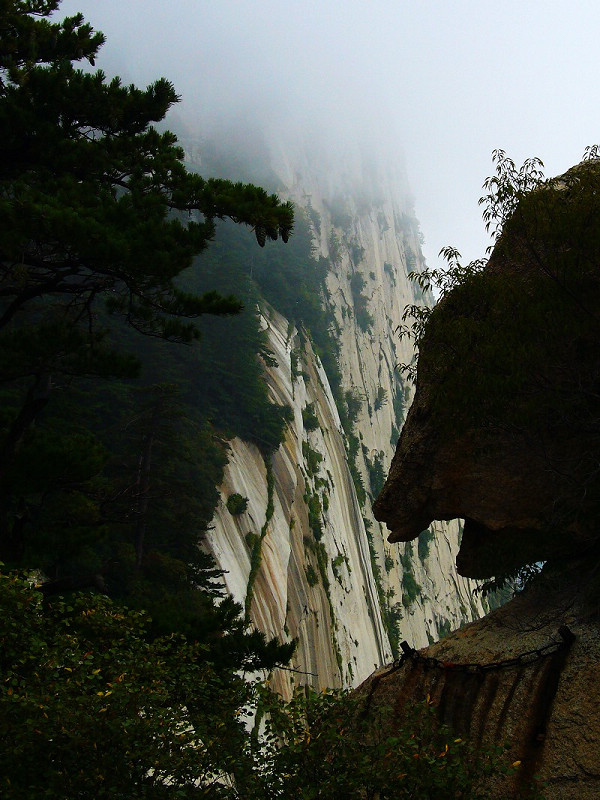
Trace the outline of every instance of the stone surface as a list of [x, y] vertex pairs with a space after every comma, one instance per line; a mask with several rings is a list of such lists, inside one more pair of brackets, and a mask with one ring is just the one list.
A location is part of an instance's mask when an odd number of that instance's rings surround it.
[[[364, 162], [358, 152], [346, 154], [335, 164], [312, 157], [300, 142], [296, 151], [278, 141], [274, 168], [281, 182], [277, 190], [311, 212], [316, 252], [331, 261], [327, 284], [332, 336], [339, 338], [342, 392], [350, 391], [357, 402], [357, 417], [353, 432], [358, 444], [355, 465], [367, 493], [361, 506], [348, 465], [349, 446], [325, 372], [306, 338], [274, 309], [264, 308], [264, 322], [277, 366], [266, 365], [266, 378], [273, 401], [291, 406], [294, 415], [284, 443], [273, 459], [274, 512], [263, 541], [261, 564], [254, 581], [250, 613], [251, 621], [267, 634], [300, 639], [292, 671], [275, 676], [275, 686], [287, 697], [295, 684], [310, 682], [316, 687], [356, 685], [392, 656], [390, 637], [410, 640], [416, 647], [438, 639], [442, 633], [484, 613], [481, 597], [473, 595], [473, 583], [456, 575], [455, 563], [459, 533], [458, 523], [433, 525], [428, 547], [390, 545], [370, 509], [375, 492], [370, 480], [376, 462], [387, 472], [411, 394], [394, 365], [412, 358], [411, 346], [395, 335], [406, 303], [427, 301], [407, 277], [409, 270], [423, 268], [416, 220], [406, 200], [405, 177]], [[226, 587], [242, 605], [247, 599], [251, 556], [246, 534], [258, 534], [264, 524], [267, 499], [265, 466], [257, 449], [237, 439], [231, 442], [230, 457], [208, 543], [225, 573]], [[360, 327], [351, 282], [355, 273], [362, 274], [364, 303], [373, 323]], [[322, 538], [315, 544], [308, 517], [307, 497], [317, 495], [321, 505]], [[247, 512], [234, 518], [226, 509], [227, 495], [236, 491], [249, 499]], [[311, 403], [319, 425], [311, 431], [304, 430], [301, 412]], [[308, 448], [323, 458], [313, 475], [307, 460]]]
[[598, 375], [600, 371], [600, 272], [600, 168], [597, 162], [587, 162], [525, 197], [505, 227], [485, 269], [445, 296], [433, 312], [420, 351], [416, 394], [394, 456], [388, 480], [375, 505], [375, 515], [391, 529], [390, 541], [409, 541], [434, 520], [465, 519], [464, 535], [457, 563], [460, 574], [481, 577], [507, 572], [526, 563], [576, 555], [595, 541], [600, 492], [597, 463], [600, 450]]
[[[597, 608], [591, 610], [584, 597], [596, 576], [586, 563], [574, 563], [568, 571], [546, 576], [508, 604], [407, 659], [400, 668], [387, 667], [376, 672], [355, 692], [374, 717], [378, 705], [394, 708], [392, 725], [402, 727], [403, 708], [430, 697], [442, 721], [452, 727], [456, 735], [466, 736], [476, 747], [485, 749], [504, 744], [509, 748], [501, 760], [504, 767], [521, 761], [514, 775], [504, 780], [497, 772], [487, 782], [493, 797], [502, 799], [522, 797], [536, 774], [543, 797], [554, 800], [591, 800], [600, 796], [600, 687], [597, 677], [600, 655]], [[575, 637], [573, 644], [564, 644], [558, 630], [565, 624]], [[501, 665], [527, 653], [522, 663]], [[551, 641], [562, 645], [544, 652], [543, 648]], [[467, 670], [459, 668], [466, 664], [481, 666]], [[425, 658], [436, 659], [435, 664], [427, 664]]]
[[[263, 540], [261, 563], [254, 582], [250, 614], [252, 623], [269, 635], [300, 640], [292, 666], [300, 672], [279, 672], [272, 683], [284, 696], [289, 696], [295, 685], [308, 682], [318, 689], [328, 686], [354, 686], [392, 656], [387, 630], [384, 626], [365, 523], [371, 510], [360, 507], [348, 466], [344, 439], [336, 407], [324, 372], [308, 342], [301, 349], [297, 331], [289, 328], [287, 320], [272, 310], [264, 319], [277, 366], [267, 366], [267, 378], [273, 397], [290, 405], [294, 412], [284, 443], [273, 457], [274, 511]], [[397, 622], [397, 635], [419, 646], [438, 638], [441, 630], [453, 628], [484, 613], [481, 597], [473, 594], [473, 583], [456, 575], [457, 531], [438, 525], [424, 559], [410, 545], [408, 554], [392, 549], [395, 559], [377, 561], [388, 602], [401, 604], [407, 559], [420, 591], [411, 603], [404, 606]], [[255, 446], [234, 438], [230, 443], [229, 461], [208, 541], [219, 566], [227, 571], [224, 577], [228, 591], [244, 606], [247, 597], [251, 564], [247, 533], [258, 533], [264, 525], [267, 502], [267, 478], [262, 456]], [[315, 553], [305, 497], [318, 489], [319, 496], [327, 494], [327, 510], [322, 514], [321, 563]], [[227, 497], [235, 492], [249, 499], [247, 511], [233, 517], [226, 508]], [[311, 403], [320, 422], [319, 428], [308, 433], [303, 429], [302, 409]], [[302, 442], [322, 456], [317, 475], [310, 476]], [[300, 375], [292, 376], [291, 351], [302, 352]], [[378, 552], [386, 546], [381, 536], [375, 544]], [[317, 488], [315, 478], [326, 482]]]

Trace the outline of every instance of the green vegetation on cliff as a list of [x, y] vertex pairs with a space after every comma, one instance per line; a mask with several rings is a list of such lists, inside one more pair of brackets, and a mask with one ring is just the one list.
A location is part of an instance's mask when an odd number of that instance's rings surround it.
[[[74, 67], [83, 58], [92, 64], [103, 39], [78, 16], [54, 23], [54, 0], [7, 0], [0, 8], [0, 127], [4, 144], [0, 160], [0, 437], [0, 555], [14, 571], [0, 577], [0, 705], [2, 709], [0, 779], [3, 794], [14, 797], [276, 798], [318, 795], [322, 797], [415, 796], [416, 788], [473, 797], [474, 760], [460, 758], [466, 747], [446, 733], [416, 721], [399, 736], [366, 742], [361, 731], [349, 737], [357, 710], [340, 697], [300, 697], [288, 706], [241, 676], [289, 661], [293, 648], [249, 630], [238, 606], [219, 589], [219, 572], [199, 547], [215, 506], [230, 437], [237, 435], [257, 444], [267, 464], [268, 501], [263, 529], [247, 538], [252, 550], [246, 617], [274, 500], [270, 457], [281, 441], [290, 410], [270, 402], [262, 367], [273, 362], [258, 309], [266, 298], [309, 332], [338, 398], [353, 457], [360, 443], [351, 433], [356, 398], [341, 398], [337, 348], [323, 305], [328, 262], [313, 257], [309, 223], [299, 214], [294, 244], [286, 249], [255, 247], [291, 233], [292, 207], [259, 188], [187, 173], [175, 136], [153, 129], [176, 99], [173, 87], [162, 79], [143, 91]], [[329, 560], [317, 533], [326, 495], [311, 494], [316, 573], [327, 589]], [[245, 724], [255, 712], [269, 721], [264, 738]], [[229, 510], [241, 514], [245, 502], [236, 498]], [[307, 452], [316, 473], [319, 458]], [[354, 463], [357, 490], [363, 485]]]

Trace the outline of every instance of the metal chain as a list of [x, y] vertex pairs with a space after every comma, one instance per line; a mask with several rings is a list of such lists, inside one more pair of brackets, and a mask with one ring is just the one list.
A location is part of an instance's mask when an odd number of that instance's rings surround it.
[[484, 672], [515, 666], [530, 664], [548, 655], [570, 647], [576, 638], [572, 631], [566, 625], [562, 625], [558, 630], [561, 641], [553, 641], [541, 647], [524, 652], [518, 656], [484, 664], [474, 663], [458, 663], [421, 655], [405, 641], [401, 642], [402, 655], [399, 659], [395, 660], [390, 670], [381, 677], [385, 677], [393, 672], [399, 670], [408, 659], [422, 662], [426, 669], [440, 668], [446, 670], [461, 671], [473, 673]]
[[373, 677], [369, 689], [361, 715], [362, 718], [366, 717], [375, 693], [381, 681], [400, 669], [406, 661], [410, 660], [423, 662], [425, 669], [439, 668], [448, 671], [462, 671], [468, 673], [483, 673], [504, 668], [529, 664], [551, 654], [570, 648], [576, 639], [575, 635], [565, 624], [558, 628], [559, 641], [553, 641], [541, 647], [522, 653], [518, 656], [487, 664], [469, 663], [456, 663], [421, 655], [405, 641], [401, 642], [402, 655], [396, 659], [387, 671]]

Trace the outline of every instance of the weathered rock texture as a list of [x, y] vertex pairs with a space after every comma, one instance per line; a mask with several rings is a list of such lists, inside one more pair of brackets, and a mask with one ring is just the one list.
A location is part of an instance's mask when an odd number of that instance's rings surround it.
[[443, 299], [432, 314], [420, 350], [416, 395], [403, 430], [386, 484], [375, 506], [375, 515], [391, 529], [390, 541], [409, 541], [434, 520], [465, 519], [464, 535], [457, 563], [460, 574], [479, 577], [501, 574], [527, 563], [576, 555], [595, 541], [597, 512], [600, 505], [599, 455], [600, 319], [600, 166], [588, 161], [524, 197], [507, 223], [485, 270], [471, 276]]
[[[502, 778], [498, 773], [488, 780], [492, 796], [504, 799], [523, 796], [536, 775], [544, 797], [554, 800], [592, 800], [600, 795], [600, 686], [597, 677], [600, 655], [597, 613], [593, 616], [583, 597], [594, 577], [588, 566], [576, 562], [568, 572], [541, 577], [537, 585], [496, 611], [406, 659], [400, 668], [381, 668], [356, 691], [372, 716], [379, 705], [393, 708], [392, 725], [402, 728], [404, 708], [427, 698], [437, 706], [441, 720], [482, 750], [505, 744], [510, 748], [500, 761], [508, 767], [516, 761], [522, 762], [510, 778]], [[575, 638], [564, 640], [557, 631], [565, 624]], [[554, 640], [559, 646], [543, 649]], [[521, 664], [512, 661], [525, 654]]]
[[[273, 514], [267, 522], [268, 482], [263, 458], [256, 447], [237, 439], [230, 442], [229, 460], [208, 543], [225, 575], [227, 590], [247, 609], [249, 620], [268, 635], [299, 640], [293, 666], [299, 671], [276, 674], [275, 687], [288, 697], [295, 683], [312, 683], [315, 687], [356, 685], [392, 657], [398, 641], [405, 638], [419, 647], [485, 612], [480, 596], [473, 595], [474, 583], [456, 575], [455, 563], [459, 534], [458, 524], [439, 524], [427, 534], [427, 546], [390, 546], [370, 507], [387, 471], [411, 395], [394, 365], [412, 358], [412, 346], [396, 335], [406, 303], [427, 302], [407, 273], [423, 268], [417, 223], [407, 196], [405, 178], [353, 151], [331, 161], [318, 158], [299, 141], [295, 150], [287, 139], [274, 145], [272, 168], [278, 176], [278, 191], [306, 210], [312, 222], [315, 252], [330, 262], [324, 303], [331, 319], [331, 335], [339, 340], [342, 393], [351, 397], [354, 408], [352, 431], [343, 429], [329, 380], [307, 337], [273, 308], [263, 308], [264, 323], [276, 364], [265, 368], [271, 399], [293, 410], [285, 441], [272, 460]], [[233, 492], [249, 498], [246, 512], [232, 517], [225, 502]], [[319, 424], [302, 424], [308, 406]], [[256, 535], [264, 534], [257, 559]]]
[[[210, 535], [211, 549], [221, 567], [227, 570], [224, 583], [236, 600], [248, 608], [250, 621], [270, 636], [299, 639], [293, 665], [299, 671], [276, 674], [273, 685], [286, 697], [297, 683], [311, 682], [315, 687], [356, 685], [375, 669], [392, 658], [389, 632], [420, 646], [455, 627], [484, 613], [481, 596], [473, 594], [474, 584], [456, 575], [457, 529], [437, 525], [426, 555], [409, 545], [404, 553], [386, 544], [380, 532], [369, 542], [370, 501], [361, 508], [349, 469], [345, 438], [326, 376], [308, 341], [301, 345], [299, 333], [271, 308], [264, 321], [277, 365], [266, 367], [266, 377], [273, 396], [290, 405], [294, 413], [284, 442], [273, 458], [273, 514], [267, 525], [268, 483], [263, 457], [255, 446], [234, 438], [230, 443], [229, 461]], [[316, 543], [310, 525], [308, 504], [314, 495], [320, 497], [322, 536]], [[236, 491], [249, 500], [246, 512], [232, 517], [226, 506], [226, 498]], [[260, 565], [254, 574], [252, 570], [252, 543], [247, 533], [256, 534], [264, 529]], [[303, 427], [302, 412], [310, 402], [319, 420], [319, 427], [308, 433]], [[403, 599], [410, 576], [418, 587], [417, 595]], [[384, 623], [382, 601], [396, 614], [387, 628]], [[322, 458], [316, 472], [309, 462], [311, 450]], [[292, 367], [293, 353], [298, 355], [297, 371]]]

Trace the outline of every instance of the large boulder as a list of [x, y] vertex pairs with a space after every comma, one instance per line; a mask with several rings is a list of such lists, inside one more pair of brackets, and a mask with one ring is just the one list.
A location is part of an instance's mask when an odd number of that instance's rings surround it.
[[[535, 781], [543, 797], [554, 800], [594, 800], [600, 796], [600, 686], [596, 678], [600, 659], [597, 607], [593, 609], [581, 589], [595, 579], [594, 570], [583, 560], [571, 563], [569, 571], [547, 569], [527, 591], [499, 609], [438, 642], [374, 673], [355, 693], [361, 704], [362, 717], [379, 721], [382, 708], [391, 711], [386, 719], [392, 735], [406, 726], [407, 710], [426, 700], [437, 709], [439, 720], [450, 727], [455, 737], [465, 737], [480, 755], [492, 752], [494, 748], [506, 746], [492, 772], [481, 771], [483, 795], [498, 800], [541, 796], [528, 792]], [[510, 768], [506, 776], [499, 767]]]
[[457, 564], [462, 575], [481, 577], [510, 572], [526, 563], [571, 557], [592, 548], [598, 536], [597, 515], [600, 505], [600, 162], [587, 161], [524, 196], [507, 222], [485, 269], [470, 276], [445, 296], [432, 313], [420, 346], [416, 395], [404, 426], [386, 484], [375, 504], [375, 515], [391, 528], [390, 541], [412, 540], [435, 519], [465, 518], [464, 534]]

